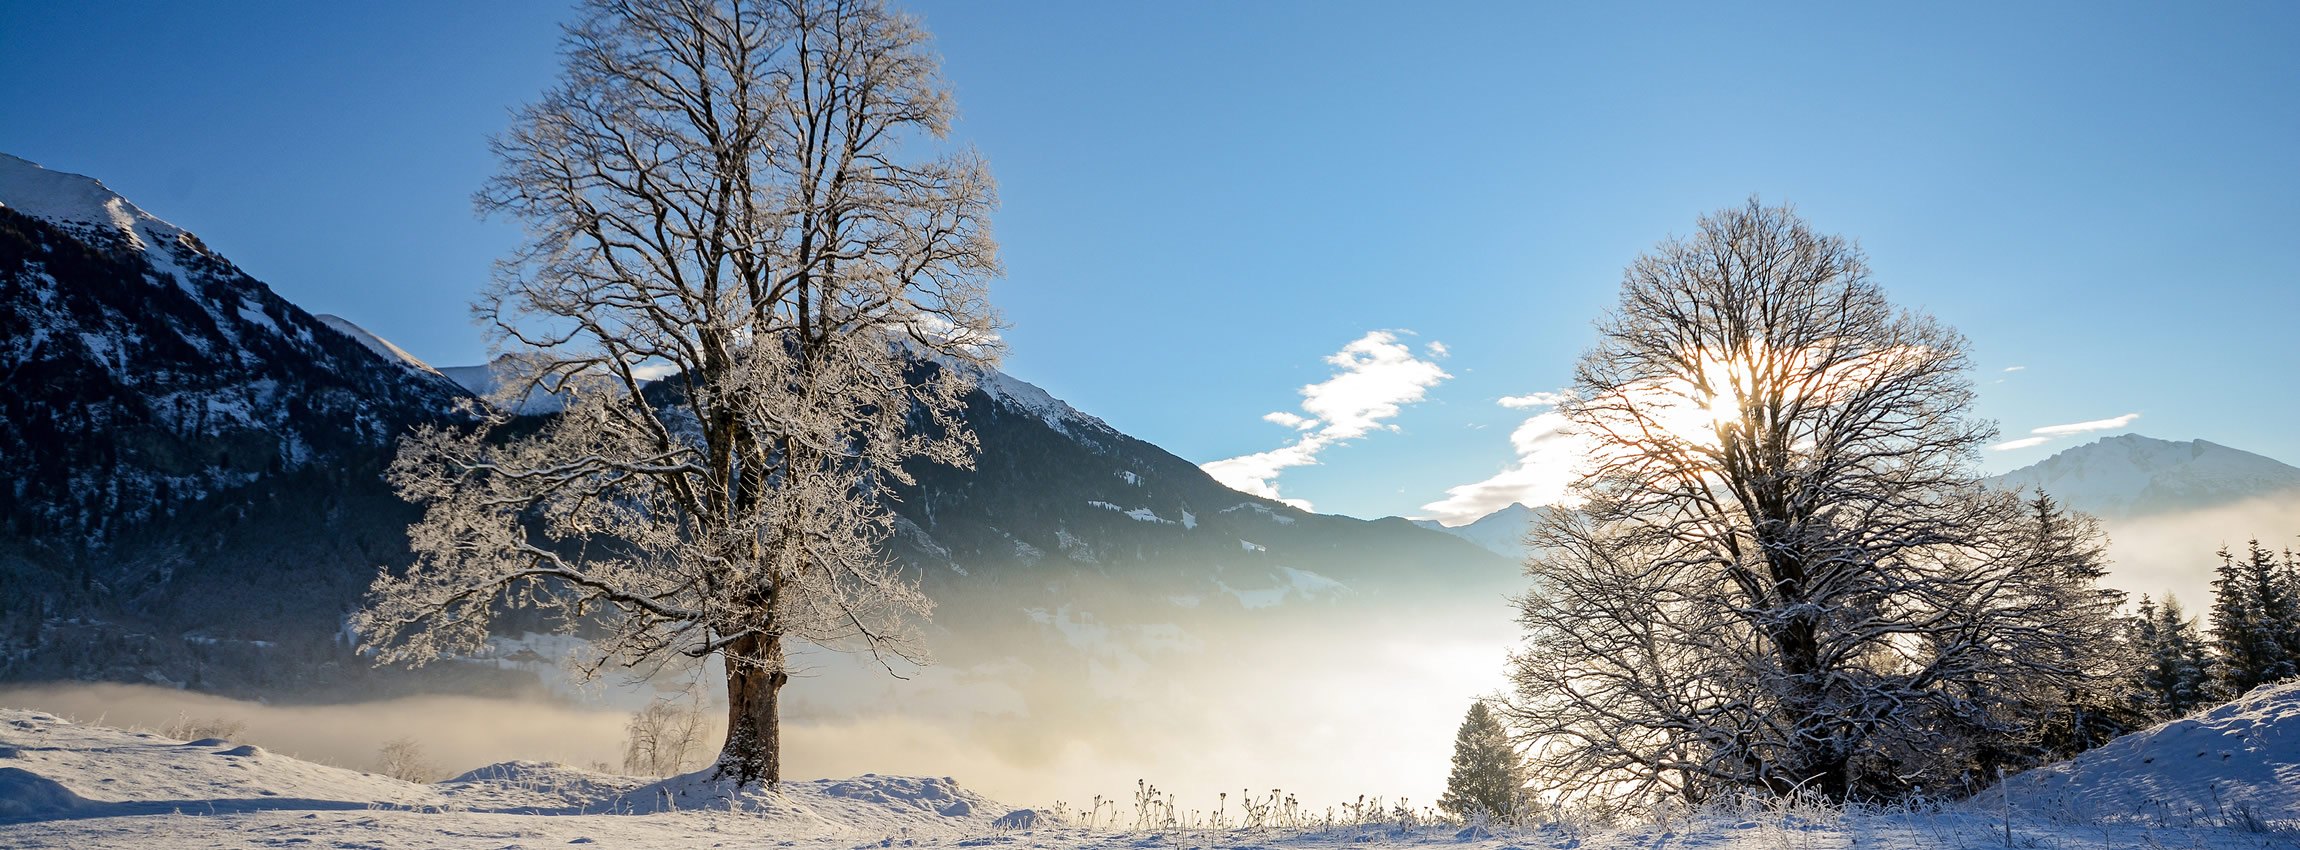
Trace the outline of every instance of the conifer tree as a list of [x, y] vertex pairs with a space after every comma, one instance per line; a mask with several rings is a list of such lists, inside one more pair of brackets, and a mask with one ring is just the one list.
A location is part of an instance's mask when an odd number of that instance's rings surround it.
[[2251, 612], [2248, 584], [2229, 550], [2224, 547], [2215, 553], [2221, 562], [2215, 569], [2216, 578], [2212, 583], [2215, 596], [2211, 612], [2213, 649], [2218, 661], [2216, 672], [2223, 686], [2229, 691], [2242, 693], [2258, 682], [2249, 680], [2258, 666], [2256, 635], [2258, 631]]
[[2251, 588], [2263, 663], [2259, 674], [2263, 682], [2280, 681], [2300, 674], [2300, 589], [2295, 589], [2289, 559], [2280, 564], [2273, 552], [2254, 540], [2249, 542], [2244, 568]]
[[1458, 816], [1467, 817], [1480, 813], [1497, 820], [1507, 820], [1515, 815], [1526, 779], [1523, 761], [1508, 740], [1505, 730], [1483, 699], [1473, 703], [1459, 729], [1446, 790], [1438, 802], [1439, 809]]
[[2257, 686], [2300, 675], [2300, 589], [2295, 589], [2289, 559], [2283, 565], [2255, 540], [2249, 543], [2245, 557], [2239, 562], [2225, 547], [2217, 553], [2222, 561], [2213, 584], [2216, 596], [2213, 612], [2214, 647], [2219, 657], [2219, 678], [2230, 694], [2239, 696]]
[[2215, 696], [2211, 658], [2204, 643], [2197, 634], [2193, 620], [2185, 616], [2176, 598], [2168, 595], [2161, 609], [2145, 596], [2138, 607], [2137, 642], [2144, 657], [2138, 684], [2144, 703], [2140, 709], [2151, 718], [2160, 720], [2183, 715], [2205, 704]]

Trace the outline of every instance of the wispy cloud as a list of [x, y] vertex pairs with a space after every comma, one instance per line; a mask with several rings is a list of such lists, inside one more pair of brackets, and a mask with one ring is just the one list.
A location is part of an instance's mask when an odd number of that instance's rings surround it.
[[2039, 427], [2031, 430], [2032, 434], [2053, 437], [2124, 428], [2141, 416], [2136, 412], [2105, 419]]
[[2099, 431], [2123, 429], [2142, 416], [2134, 412], [2114, 417], [2080, 422], [2043, 426], [2031, 429], [2028, 437], [2019, 438], [1992, 445], [1990, 449], [1996, 451], [2009, 451], [2030, 448], [2045, 444], [2062, 437]]
[[2025, 371], [2028, 367], [2024, 365], [2014, 365], [2003, 368], [2002, 372], [2009, 373]]
[[[1589, 441], [1574, 432], [1564, 414], [1552, 409], [1532, 415], [1515, 428], [1509, 437], [1517, 459], [1487, 479], [1448, 488], [1445, 498], [1422, 506], [1424, 516], [1451, 525], [1470, 522], [1516, 502], [1538, 506], [1570, 502], [1570, 487], [1580, 473], [1580, 464], [1592, 453]], [[1497, 402], [1510, 410], [1554, 406], [1570, 397], [1564, 392], [1505, 397]]]
[[1519, 409], [1553, 407], [1561, 403], [1567, 398], [1567, 394], [1559, 392], [1537, 392], [1524, 395], [1503, 397], [1497, 403], [1504, 408]]
[[2051, 438], [2047, 437], [2028, 437], [2008, 441], [1990, 446], [1991, 451], [2007, 451], [2033, 447], [2049, 442]]
[[1428, 343], [1421, 358], [1392, 331], [1372, 331], [1324, 359], [1336, 369], [1329, 379], [1300, 388], [1302, 413], [1279, 411], [1266, 414], [1262, 419], [1302, 433], [1294, 441], [1273, 450], [1208, 462], [1200, 467], [1223, 484], [1237, 490], [1310, 509], [1308, 501], [1281, 496], [1276, 481], [1285, 469], [1315, 464], [1322, 451], [1380, 430], [1396, 430], [1386, 422], [1400, 414], [1404, 406], [1422, 401], [1429, 389], [1452, 377], [1434, 362], [1448, 353], [1442, 343]]

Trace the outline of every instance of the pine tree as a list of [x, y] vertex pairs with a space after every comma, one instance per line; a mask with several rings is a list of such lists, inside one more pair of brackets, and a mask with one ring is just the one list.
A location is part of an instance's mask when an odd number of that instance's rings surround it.
[[2293, 556], [2291, 549], [2284, 549], [2284, 563], [2270, 569], [2270, 583], [2277, 588], [2277, 599], [2283, 602], [2274, 607], [2278, 614], [2272, 620], [2272, 627], [2277, 635], [2277, 645], [2284, 650], [2284, 662], [2300, 673], [2300, 556]]
[[2260, 673], [2262, 682], [2280, 681], [2300, 674], [2300, 593], [2296, 593], [2289, 558], [2280, 564], [2273, 553], [2255, 540], [2249, 542], [2244, 569], [2252, 590], [2262, 662]]
[[1467, 817], [1480, 813], [1497, 820], [1507, 820], [1517, 813], [1521, 792], [1526, 783], [1524, 763], [1510, 743], [1501, 724], [1483, 699], [1473, 703], [1459, 729], [1446, 790], [1438, 802], [1439, 809], [1458, 816]]
[[2300, 675], [2300, 588], [2296, 588], [2290, 558], [2281, 563], [2255, 540], [2249, 543], [2245, 557], [2239, 562], [2226, 548], [2217, 553], [2223, 561], [2215, 572], [2214, 647], [2220, 659], [2220, 680], [2231, 695], [2241, 695], [2257, 686]]
[[2212, 674], [2212, 660], [2191, 619], [2185, 616], [2176, 598], [2168, 595], [2161, 609], [2145, 597], [2139, 605], [2136, 642], [2144, 656], [2138, 684], [2144, 703], [2140, 709], [2151, 718], [2160, 720], [2183, 715], [2211, 701], [2216, 695]]
[[2254, 674], [2260, 666], [2257, 636], [2259, 631], [2252, 610], [2249, 584], [2229, 550], [2224, 547], [2216, 553], [2220, 560], [2212, 586], [2216, 597], [2211, 611], [2213, 647], [2218, 662], [2216, 674], [2227, 692], [2241, 694], [2259, 683]]
[[[2036, 629], [2114, 635], [2123, 632], [2120, 611], [2128, 595], [2101, 582], [2109, 575], [2106, 542], [2094, 517], [2070, 511], [2041, 489], [2023, 501], [2029, 517], [2026, 551], [2034, 553], [2026, 578], [2027, 592], [2039, 609], [2029, 620]], [[2031, 753], [2030, 759], [2056, 759], [2084, 751], [2146, 724], [2146, 719], [2129, 711], [2128, 681], [2117, 675], [2140, 662], [2139, 647], [2111, 639], [2058, 645], [2056, 668], [2069, 672], [2058, 688], [2024, 695], [2025, 688], [2007, 688], [2000, 697], [2027, 704], [2018, 711], [2036, 721], [2040, 752]], [[1995, 746], [1981, 745], [1983, 753]]]

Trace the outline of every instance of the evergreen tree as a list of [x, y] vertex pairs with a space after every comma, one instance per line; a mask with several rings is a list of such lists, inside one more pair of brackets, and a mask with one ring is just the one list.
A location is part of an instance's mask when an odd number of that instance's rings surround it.
[[2197, 634], [2193, 620], [2185, 616], [2176, 598], [2168, 595], [2161, 609], [2145, 597], [2139, 605], [2136, 642], [2144, 656], [2138, 688], [2145, 703], [2140, 708], [2149, 718], [2161, 720], [2183, 715], [2207, 703], [2216, 695], [2212, 675], [2212, 660], [2203, 641]]
[[2252, 590], [2261, 654], [2264, 660], [2260, 675], [2263, 682], [2280, 681], [2300, 674], [2300, 588], [2295, 588], [2289, 556], [2280, 564], [2274, 553], [2255, 540], [2249, 542], [2244, 569]]
[[2251, 611], [2249, 585], [2229, 550], [2224, 547], [2216, 553], [2221, 562], [2215, 569], [2216, 577], [2212, 584], [2215, 596], [2211, 613], [2212, 627], [2212, 647], [2217, 658], [2217, 676], [2227, 691], [2240, 694], [2258, 683], [2253, 676], [2259, 665], [2257, 635], [2259, 631]]
[[1464, 818], [1479, 812], [1498, 820], [1505, 820], [1516, 815], [1521, 791], [1526, 783], [1524, 763], [1510, 742], [1499, 720], [1482, 699], [1473, 703], [1459, 729], [1446, 790], [1438, 801], [1439, 809]]
[[2220, 659], [2219, 678], [2231, 695], [2242, 695], [2256, 686], [2300, 675], [2300, 588], [2296, 588], [2290, 558], [2281, 564], [2255, 540], [2250, 542], [2245, 556], [2240, 562], [2225, 548], [2217, 553], [2222, 562], [2215, 572], [2214, 647]]
[[2030, 688], [2024, 676], [2010, 675], [1991, 697], [2005, 702], [2007, 709], [2035, 722], [2035, 740], [2019, 743], [1985, 728], [1975, 730], [1983, 740], [1976, 745], [1975, 767], [2005, 757], [2017, 765], [2053, 760], [2081, 752], [2148, 724], [2150, 718], [2131, 710], [2130, 681], [2123, 673], [2144, 662], [2142, 646], [2113, 639], [2129, 632], [2119, 612], [2128, 597], [2123, 591], [2102, 585], [2109, 571], [2105, 540], [2094, 517], [2069, 511], [2041, 489], [2023, 500], [2028, 519], [2022, 550], [2032, 553], [2018, 583], [2030, 601], [2030, 626], [2042, 630], [2100, 634], [2106, 639], [2057, 645], [2055, 668], [2066, 673], [2055, 688]]

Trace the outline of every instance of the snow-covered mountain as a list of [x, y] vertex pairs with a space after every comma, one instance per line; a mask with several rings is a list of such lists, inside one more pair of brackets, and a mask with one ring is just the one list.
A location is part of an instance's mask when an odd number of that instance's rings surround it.
[[[12, 391], [0, 397], [0, 478], [16, 485], [0, 488], [0, 678], [136, 679], [262, 695], [380, 676], [346, 654], [340, 626], [379, 567], [406, 563], [405, 527], [415, 516], [379, 479], [398, 435], [414, 424], [450, 419], [501, 381], [496, 366], [436, 368], [344, 317], [310, 315], [182, 231], [91, 179], [0, 156], [0, 365]], [[1190, 462], [1119, 431], [1026, 382], [989, 370], [966, 402], [982, 450], [970, 470], [922, 463], [898, 496], [894, 553], [923, 574], [947, 621], [969, 623], [978, 656], [1012, 654], [1015, 635], [1050, 634], [1093, 654], [1133, 638], [1171, 642], [1176, 631], [1367, 602], [1458, 600], [1489, 607], [1517, 578], [1507, 559], [1405, 522], [1318, 515], [1225, 488]], [[1067, 675], [1054, 660], [1035, 658], [1048, 677]], [[507, 629], [544, 628], [513, 617]]]
[[1525, 537], [1540, 514], [1540, 509], [1529, 507], [1521, 503], [1513, 503], [1472, 522], [1458, 526], [1446, 526], [1434, 520], [1414, 520], [1414, 525], [1459, 537], [1512, 560], [1522, 559], [1526, 554]]
[[2039, 463], [1997, 477], [1994, 482], [2005, 487], [2042, 488], [2073, 508], [2111, 519], [2187, 511], [2286, 493], [2300, 494], [2300, 469], [2270, 458], [2202, 440], [2175, 442], [2126, 433], [2065, 450]]
[[437, 374], [391, 357], [286, 301], [183, 230], [145, 211], [90, 177], [55, 171], [0, 153], [0, 373], [8, 374], [10, 391], [0, 402], [0, 476], [17, 483], [3, 505], [23, 533], [82, 535], [99, 545], [115, 532], [223, 490], [386, 444], [409, 422], [450, 415], [465, 392]]

